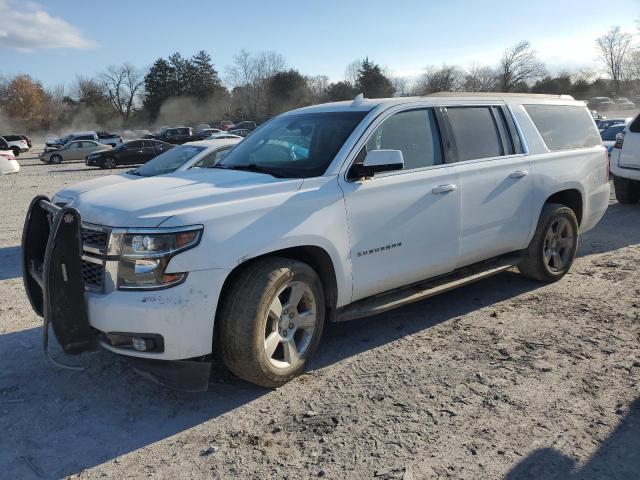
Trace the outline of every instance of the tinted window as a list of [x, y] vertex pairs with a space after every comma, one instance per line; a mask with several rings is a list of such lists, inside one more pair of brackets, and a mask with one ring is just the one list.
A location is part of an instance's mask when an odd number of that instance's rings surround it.
[[577, 148], [583, 148], [595, 146], [601, 144], [600, 136], [588, 111], [585, 107], [556, 105], [525, 105], [524, 107], [536, 126], [550, 151], [554, 151]]
[[378, 127], [367, 141], [366, 147], [367, 151], [376, 150], [402, 150], [405, 170], [442, 164], [443, 160], [438, 131], [433, 111], [432, 109], [421, 109], [397, 113], [387, 119]]
[[84, 135], [76, 137], [77, 140], [93, 140], [95, 137], [92, 135]]
[[2, 137], [0, 137], [0, 150], [8, 150], [9, 148], [9, 146], [5, 139]]
[[129, 150], [139, 149], [143, 147], [143, 142], [141, 141], [133, 141], [128, 143], [127, 143], [125, 147], [128, 151]]
[[452, 129], [458, 161], [496, 157], [503, 154], [502, 142], [491, 107], [449, 107], [446, 111]]
[[638, 115], [633, 121], [630, 126], [630, 131], [634, 133], [640, 133], [640, 115]]

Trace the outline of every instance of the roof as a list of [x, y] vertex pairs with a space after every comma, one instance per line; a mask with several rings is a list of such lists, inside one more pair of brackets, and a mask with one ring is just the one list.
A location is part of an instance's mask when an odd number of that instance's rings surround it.
[[496, 100], [501, 100], [507, 103], [518, 103], [525, 99], [537, 103], [546, 103], [555, 100], [572, 104], [578, 103], [571, 95], [557, 95], [514, 93], [476, 92], [438, 92], [425, 96], [382, 98], [372, 99], [362, 98], [359, 94], [354, 100], [319, 104], [294, 110], [287, 113], [303, 113], [349, 111], [370, 111], [377, 107], [390, 107], [396, 105], [419, 103], [431, 103], [435, 105], [442, 104], [445, 100], [463, 104], [465, 100], [478, 102]]

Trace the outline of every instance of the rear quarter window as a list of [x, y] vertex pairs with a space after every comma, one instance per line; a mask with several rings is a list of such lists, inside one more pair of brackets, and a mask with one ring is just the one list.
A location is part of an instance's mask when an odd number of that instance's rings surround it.
[[523, 105], [542, 137], [549, 150], [556, 151], [580, 148], [586, 148], [601, 145], [601, 138], [591, 116], [585, 107], [561, 105]]
[[640, 133], [640, 115], [638, 115], [632, 122], [629, 127], [630, 132], [635, 133]]

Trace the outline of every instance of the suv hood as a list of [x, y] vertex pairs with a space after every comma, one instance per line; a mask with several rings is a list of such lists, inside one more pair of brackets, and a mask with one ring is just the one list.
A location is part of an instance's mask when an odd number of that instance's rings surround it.
[[88, 180], [72, 185], [61, 190], [56, 193], [55, 196], [63, 200], [67, 200], [69, 203], [75, 200], [80, 194], [106, 186], [112, 185], [130, 180], [141, 178], [136, 176], [128, 175], [125, 172], [120, 174], [104, 176]]
[[254, 198], [295, 192], [302, 186], [302, 179], [281, 179], [258, 173], [233, 170], [211, 169], [195, 169], [184, 172], [147, 178], [131, 182], [126, 181], [88, 191], [79, 195], [73, 205], [78, 209], [84, 222], [114, 227], [129, 227], [154, 228], [173, 216], [213, 206], [217, 204], [243, 201]]

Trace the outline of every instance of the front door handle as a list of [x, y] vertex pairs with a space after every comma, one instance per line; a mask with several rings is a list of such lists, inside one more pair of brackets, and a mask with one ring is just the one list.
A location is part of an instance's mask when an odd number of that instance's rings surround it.
[[441, 185], [436, 187], [432, 189], [432, 193], [435, 194], [441, 194], [451, 192], [456, 190], [457, 189], [457, 185], [453, 184], [448, 184], [444, 185]]
[[514, 179], [521, 178], [522, 178], [528, 175], [529, 172], [524, 170], [518, 170], [520, 171], [515, 171], [508, 176], [511, 178], [516, 178]]

